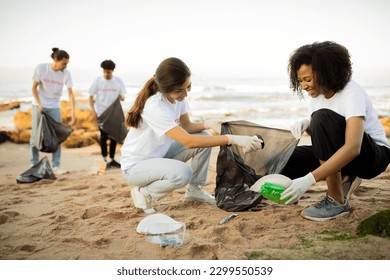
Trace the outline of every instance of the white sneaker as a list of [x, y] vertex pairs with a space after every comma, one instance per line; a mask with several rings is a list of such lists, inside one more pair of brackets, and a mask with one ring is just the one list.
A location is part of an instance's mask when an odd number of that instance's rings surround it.
[[136, 208], [140, 208], [147, 214], [155, 213], [156, 212], [154, 208], [151, 207], [146, 198], [144, 194], [140, 192], [140, 188], [138, 187], [132, 187], [131, 190], [131, 196], [133, 200], [134, 205]]
[[65, 170], [58, 166], [53, 166], [52, 169], [54, 174], [57, 175], [62, 175], [67, 173], [69, 172]]
[[353, 192], [355, 192], [360, 185], [362, 181], [362, 179], [356, 176], [345, 176], [343, 179], [342, 184], [343, 190], [343, 194], [348, 202]]
[[205, 202], [209, 204], [215, 205], [216, 204], [215, 197], [210, 194], [204, 190], [200, 188], [198, 190], [192, 191], [192, 192], [187, 189], [185, 195], [185, 201], [200, 201]]

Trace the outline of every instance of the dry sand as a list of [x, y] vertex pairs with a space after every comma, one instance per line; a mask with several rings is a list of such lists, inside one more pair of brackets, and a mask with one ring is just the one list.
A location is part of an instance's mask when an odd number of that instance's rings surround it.
[[[155, 204], [158, 211], [186, 224], [188, 244], [178, 247], [161, 248], [156, 244], [148, 243], [143, 235], [136, 232], [137, 225], [146, 215], [134, 207], [130, 195], [130, 187], [124, 179], [120, 170], [109, 170], [100, 175], [90, 175], [89, 171], [95, 160], [100, 158], [100, 150], [97, 145], [78, 149], [63, 149], [62, 164], [70, 173], [59, 176], [57, 180], [43, 180], [30, 184], [17, 184], [15, 177], [28, 169], [29, 150], [26, 144], [6, 143], [0, 144], [0, 172], [1, 176], [0, 189], [0, 258], [15, 260], [21, 259], [40, 260], [95, 259], [100, 260], [146, 260], [175, 259], [193, 260], [222, 259], [220, 260], [257, 259], [390, 259], [390, 239], [372, 236], [356, 237], [357, 224], [366, 218], [380, 211], [390, 207], [390, 168], [375, 179], [363, 181], [360, 187], [352, 196], [350, 203], [352, 210], [351, 215], [326, 222], [315, 222], [303, 219], [299, 214], [302, 209], [321, 199], [326, 190], [325, 182], [319, 182], [303, 197], [298, 205], [288, 206], [278, 205], [264, 200], [268, 205], [259, 212], [240, 212], [238, 217], [222, 225], [218, 224], [221, 220], [231, 214], [213, 206], [197, 202], [183, 203], [184, 189], [178, 190]], [[219, 148], [214, 148], [209, 170], [209, 184], [205, 187], [209, 192], [214, 192], [216, 175], [215, 166]]]

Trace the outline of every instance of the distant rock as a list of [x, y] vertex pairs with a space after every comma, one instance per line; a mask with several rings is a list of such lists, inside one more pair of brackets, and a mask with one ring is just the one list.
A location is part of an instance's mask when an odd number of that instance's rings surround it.
[[8, 135], [11, 141], [15, 143], [29, 143], [30, 139], [31, 131], [31, 129], [22, 129], [24, 130], [14, 131], [8, 131], [6, 132]]
[[4, 142], [9, 141], [10, 139], [9, 135], [5, 132], [4, 131], [0, 131], [0, 144]]
[[14, 120], [15, 130], [18, 131], [29, 129], [31, 129], [32, 125], [31, 120], [32, 109], [30, 108], [29, 110], [25, 112], [19, 111], [16, 112], [14, 116]]
[[390, 117], [382, 117], [384, 118], [380, 118], [380, 120], [383, 126], [384, 126], [384, 131], [385, 129], [386, 136], [390, 138]]
[[[76, 124], [71, 128], [75, 129], [65, 142], [63, 142], [63, 146], [70, 148], [75, 148], [88, 146], [100, 141], [99, 140], [100, 134], [96, 121], [93, 117], [90, 109], [76, 108]], [[25, 112], [17, 111], [14, 116], [15, 131], [11, 131], [1, 132], [0, 137], [0, 143], [9, 140], [16, 143], [29, 143], [31, 131], [31, 121], [32, 108]], [[71, 120], [71, 107], [69, 102], [65, 101], [61, 101], [62, 124], [68, 125]]]
[[77, 148], [82, 147], [89, 146], [95, 143], [99, 143], [100, 133], [99, 131], [88, 131], [84, 129], [78, 129], [73, 131], [71, 135], [63, 142], [63, 145], [67, 148]]
[[11, 103], [0, 104], [0, 111], [4, 111], [9, 110], [20, 108], [21, 104], [21, 102], [9, 102]]
[[[80, 129], [78, 128], [82, 128], [88, 131], [97, 131], [98, 129], [97, 123], [94, 119], [92, 115], [92, 113], [90, 109], [81, 109], [76, 107], [76, 123], [73, 128]], [[67, 125], [71, 120], [71, 112], [72, 114], [70, 103], [66, 101], [61, 101], [62, 123], [66, 124]]]

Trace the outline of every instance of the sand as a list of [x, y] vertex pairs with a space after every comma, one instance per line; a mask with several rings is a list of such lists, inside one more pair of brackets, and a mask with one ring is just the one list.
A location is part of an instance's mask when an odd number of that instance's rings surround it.
[[[57, 180], [43, 180], [30, 184], [17, 184], [15, 177], [28, 169], [29, 145], [6, 142], [0, 145], [0, 194], [0, 258], [4, 260], [78, 260], [210, 260], [281, 259], [366, 259], [390, 259], [390, 239], [381, 237], [371, 236], [357, 237], [356, 232], [359, 222], [380, 211], [390, 207], [390, 167], [379, 176], [371, 180], [363, 180], [361, 186], [352, 196], [350, 203], [352, 210], [348, 216], [325, 222], [315, 222], [303, 219], [300, 215], [301, 210], [319, 200], [324, 196], [326, 189], [325, 182], [319, 182], [303, 197], [298, 205], [288, 206], [280, 205], [264, 200], [268, 205], [259, 212], [239, 212], [237, 217], [222, 225], [218, 223], [230, 213], [213, 206], [198, 202], [183, 203], [184, 189], [178, 190], [154, 205], [159, 212], [185, 223], [187, 236], [186, 244], [182, 246], [161, 248], [158, 244], [149, 243], [143, 235], [136, 232], [137, 225], [147, 215], [134, 207], [130, 195], [130, 187], [118, 169], [110, 170], [100, 175], [90, 175], [90, 169], [96, 159], [100, 159], [100, 149], [98, 145], [77, 149], [62, 149], [62, 166], [71, 172], [58, 176]], [[205, 187], [210, 193], [214, 191], [216, 174], [215, 167], [219, 148], [214, 148], [209, 168], [209, 184]]]

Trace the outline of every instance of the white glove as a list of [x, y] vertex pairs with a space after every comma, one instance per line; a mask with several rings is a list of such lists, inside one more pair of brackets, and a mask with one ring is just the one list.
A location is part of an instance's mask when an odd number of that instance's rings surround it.
[[256, 136], [252, 136], [234, 135], [224, 135], [228, 137], [228, 144], [231, 145], [237, 145], [243, 147], [244, 154], [245, 153], [247, 153], [251, 151], [262, 149], [263, 145], [263, 140], [262, 140]]
[[306, 175], [306, 176], [298, 178], [293, 180], [292, 184], [284, 190], [280, 197], [281, 200], [283, 200], [291, 196], [291, 198], [284, 204], [291, 204], [298, 201], [303, 194], [314, 184], [317, 182], [311, 172]]
[[296, 139], [300, 139], [302, 135], [303, 132], [309, 127], [310, 121], [307, 119], [303, 119], [303, 120], [296, 122], [290, 125], [290, 130], [293, 135]]
[[209, 119], [204, 121], [204, 125], [205, 129], [211, 129], [215, 132], [219, 134], [220, 134], [221, 130], [221, 124], [226, 120], [218, 119]]

